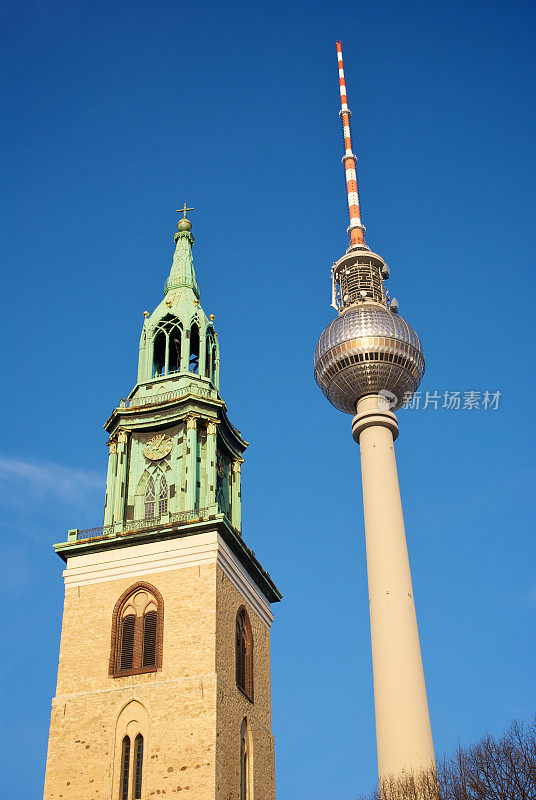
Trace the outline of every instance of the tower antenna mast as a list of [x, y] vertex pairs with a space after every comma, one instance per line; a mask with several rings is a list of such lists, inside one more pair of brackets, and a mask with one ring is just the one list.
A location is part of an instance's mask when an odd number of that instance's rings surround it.
[[356, 166], [357, 159], [352, 150], [350, 123], [351, 112], [348, 106], [347, 92], [344, 72], [342, 52], [342, 42], [336, 42], [338, 60], [341, 107], [339, 114], [342, 121], [345, 152], [342, 159], [345, 169], [348, 205], [350, 222], [347, 231], [350, 237], [350, 249], [355, 247], [366, 248], [364, 237], [365, 228], [361, 222]]

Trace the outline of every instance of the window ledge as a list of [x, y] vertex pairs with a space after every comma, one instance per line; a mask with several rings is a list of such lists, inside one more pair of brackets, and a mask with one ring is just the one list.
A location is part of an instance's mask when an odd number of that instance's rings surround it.
[[142, 674], [158, 672], [161, 668], [154, 666], [149, 667], [142, 667], [125, 670], [116, 671], [110, 674], [111, 678], [125, 677]]
[[254, 702], [253, 697], [250, 697], [248, 693], [237, 684], [237, 688], [240, 692], [250, 703], [254, 704]]

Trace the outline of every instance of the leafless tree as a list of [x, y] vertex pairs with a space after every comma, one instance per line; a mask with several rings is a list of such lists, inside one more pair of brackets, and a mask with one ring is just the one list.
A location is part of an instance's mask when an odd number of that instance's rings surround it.
[[536, 800], [536, 717], [527, 725], [514, 721], [502, 737], [496, 738], [487, 733], [479, 742], [467, 747], [459, 747], [453, 756], [442, 759], [438, 764], [437, 774], [431, 770], [420, 774], [382, 780], [379, 787], [361, 800]]
[[460, 746], [453, 757], [444, 759], [439, 766], [440, 783], [443, 800], [536, 800], [536, 716], [528, 726], [514, 720], [503, 736], [497, 739], [488, 733], [477, 744], [464, 748]]

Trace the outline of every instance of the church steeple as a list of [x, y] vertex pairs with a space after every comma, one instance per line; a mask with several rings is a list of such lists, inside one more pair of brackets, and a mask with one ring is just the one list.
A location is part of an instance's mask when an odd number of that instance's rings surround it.
[[65, 562], [65, 600], [56, 696], [53, 700], [44, 799], [89, 800], [103, 796], [116, 800], [133, 800], [182, 791], [196, 800], [260, 797], [275, 800], [274, 744], [270, 728], [270, 605], [282, 596], [242, 537], [241, 506], [241, 468], [247, 442], [229, 421], [219, 389], [219, 348], [213, 320], [202, 311], [192, 256], [193, 237], [185, 203], [175, 236], [175, 252], [163, 299], [152, 313], [145, 312], [140, 347], [138, 381], [106, 421], [109, 451], [103, 526], [82, 530], [73, 528], [55, 549]]
[[[142, 385], [142, 391], [161, 390], [161, 381], [166, 378], [174, 388], [193, 380], [208, 391], [219, 389], [219, 353], [218, 338], [213, 325], [214, 316], [207, 317], [200, 305], [200, 292], [195, 273], [192, 249], [194, 242], [191, 223], [186, 217], [186, 211], [193, 211], [184, 203], [183, 216], [177, 224], [177, 231], [174, 235], [175, 250], [169, 276], [164, 284], [164, 297], [152, 314], [146, 313], [140, 341], [138, 376], [138, 385], [131, 397], [135, 396], [137, 389]], [[159, 384], [152, 384], [157, 379]]]
[[110, 453], [105, 506], [104, 527], [119, 535], [128, 530], [158, 526], [169, 521], [219, 516], [239, 534], [241, 530], [241, 506], [240, 471], [247, 443], [227, 419], [226, 408], [219, 391], [219, 345], [213, 315], [207, 316], [201, 307], [192, 254], [193, 236], [186, 212], [190, 210], [185, 203], [174, 237], [175, 251], [163, 298], [152, 313], [145, 312], [139, 351], [138, 380], [127, 398], [121, 401], [104, 426], [110, 435]]

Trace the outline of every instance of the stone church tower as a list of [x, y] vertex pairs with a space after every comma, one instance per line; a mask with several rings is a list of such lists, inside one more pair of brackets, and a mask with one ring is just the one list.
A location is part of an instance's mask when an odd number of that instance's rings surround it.
[[150, 316], [146, 311], [139, 351], [138, 381], [130, 394], [112, 413], [104, 426], [109, 435], [109, 457], [103, 527], [87, 530], [70, 529], [67, 540], [54, 547], [65, 563], [65, 598], [56, 695], [53, 699], [44, 794], [45, 800], [142, 800], [162, 795], [203, 800], [275, 800], [274, 744], [271, 729], [270, 667], [270, 603], [281, 600], [278, 589], [243, 540], [241, 532], [241, 467], [247, 443], [229, 421], [219, 391], [220, 350], [213, 322], [201, 309], [192, 256], [193, 237], [185, 208], [175, 238], [176, 249], [163, 300]]

